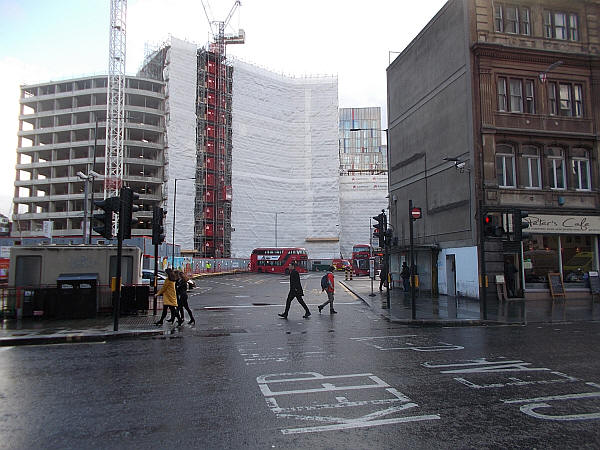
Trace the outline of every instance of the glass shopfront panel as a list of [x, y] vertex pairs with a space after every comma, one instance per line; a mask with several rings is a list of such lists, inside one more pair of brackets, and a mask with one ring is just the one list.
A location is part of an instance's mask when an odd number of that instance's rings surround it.
[[595, 245], [596, 239], [594, 235], [584, 235], [570, 234], [566, 235], [540, 234], [532, 234], [529, 238], [523, 241], [523, 261], [526, 289], [548, 289], [547, 276], [549, 272], [555, 272], [562, 273], [563, 280], [566, 288], [588, 288], [587, 280], [589, 271], [599, 270], [593, 262], [598, 260], [595, 256]]

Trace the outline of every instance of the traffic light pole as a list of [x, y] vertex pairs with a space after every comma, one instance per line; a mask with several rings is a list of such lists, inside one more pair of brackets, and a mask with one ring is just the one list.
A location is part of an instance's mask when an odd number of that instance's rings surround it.
[[411, 291], [411, 314], [412, 320], [416, 320], [416, 314], [415, 291], [415, 281], [414, 277], [415, 273], [414, 262], [414, 251], [413, 228], [413, 223], [414, 221], [412, 216], [413, 204], [412, 200], [409, 200], [409, 209], [408, 213], [409, 221], [410, 245], [410, 269]]
[[115, 290], [113, 294], [113, 309], [114, 331], [118, 331], [119, 322], [120, 306], [121, 280], [121, 276], [122, 266], [121, 262], [122, 256], [123, 224], [121, 218], [124, 216], [123, 211], [123, 201], [120, 201], [119, 212], [119, 221], [121, 221], [117, 235], [117, 257], [116, 280]]
[[153, 285], [154, 283], [153, 292], [154, 295], [153, 300], [153, 315], [157, 315], [157, 300], [156, 296], [157, 292], [157, 283], [158, 261], [158, 244], [154, 244], [154, 270]]

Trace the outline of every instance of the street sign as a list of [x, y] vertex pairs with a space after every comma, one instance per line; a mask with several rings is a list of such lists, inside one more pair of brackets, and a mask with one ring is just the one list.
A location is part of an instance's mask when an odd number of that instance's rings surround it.
[[369, 275], [371, 279], [374, 279], [375, 277], [375, 259], [374, 257], [370, 257], [369, 260]]
[[411, 218], [414, 220], [420, 219], [422, 214], [421, 210], [422, 209], [418, 207], [414, 207], [410, 210]]

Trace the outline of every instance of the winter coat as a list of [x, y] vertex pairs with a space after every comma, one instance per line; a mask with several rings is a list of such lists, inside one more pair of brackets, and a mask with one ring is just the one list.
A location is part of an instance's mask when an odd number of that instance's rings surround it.
[[177, 297], [176, 293], [175, 282], [174, 282], [167, 278], [165, 280], [163, 285], [159, 292], [157, 292], [157, 296], [159, 295], [163, 295], [163, 304], [167, 306], [177, 306]]
[[332, 272], [330, 272], [327, 274], [328, 286], [326, 289], [327, 292], [334, 293], [334, 276]]
[[303, 289], [300, 280], [299, 274], [295, 269], [290, 272], [290, 292], [294, 293], [298, 295], [303, 296]]

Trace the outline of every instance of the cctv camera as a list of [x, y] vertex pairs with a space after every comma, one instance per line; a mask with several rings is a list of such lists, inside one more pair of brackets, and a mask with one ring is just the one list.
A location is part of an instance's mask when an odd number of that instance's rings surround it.
[[455, 167], [459, 170], [463, 171], [466, 165], [466, 162], [462, 161], [463, 162], [457, 162], [455, 165]]

